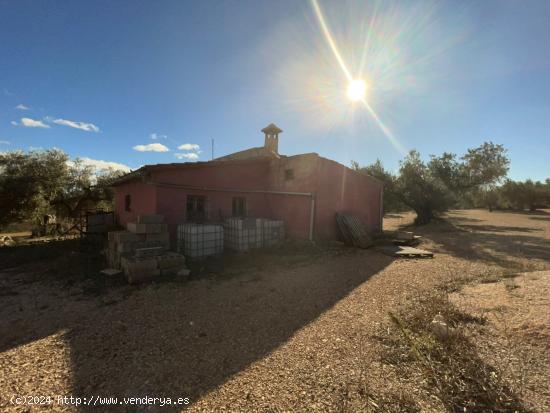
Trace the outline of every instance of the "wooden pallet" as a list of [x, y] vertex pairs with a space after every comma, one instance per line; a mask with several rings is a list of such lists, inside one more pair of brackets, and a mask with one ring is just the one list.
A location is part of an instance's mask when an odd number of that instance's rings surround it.
[[358, 217], [354, 215], [340, 212], [336, 214], [336, 219], [338, 227], [346, 244], [361, 248], [369, 248], [372, 244], [372, 240], [364, 225]]
[[377, 250], [387, 255], [402, 258], [433, 258], [434, 254], [428, 251], [406, 246], [389, 245], [387, 246], [383, 246], [377, 247]]
[[396, 239], [392, 240], [392, 243], [396, 245], [405, 246], [411, 246], [419, 244], [422, 237], [420, 236], [414, 235], [413, 239], [405, 239], [407, 240], [401, 239]]

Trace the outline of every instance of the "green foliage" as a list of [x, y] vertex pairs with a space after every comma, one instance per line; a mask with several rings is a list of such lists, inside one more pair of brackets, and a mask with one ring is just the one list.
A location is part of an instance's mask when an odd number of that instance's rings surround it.
[[113, 195], [108, 186], [112, 179], [120, 176], [121, 172], [112, 170], [100, 171], [98, 175], [91, 166], [85, 164], [78, 159], [71, 161], [65, 153], [56, 149], [43, 151], [17, 152], [6, 152], [0, 154], [0, 225], [17, 222], [28, 221], [40, 223], [45, 215], [52, 214], [62, 217], [73, 217], [78, 214], [80, 210], [93, 204], [95, 207], [103, 205], [107, 209], [112, 202]]
[[396, 183], [397, 177], [389, 171], [384, 168], [382, 163], [378, 158], [375, 163], [364, 167], [362, 167], [356, 162], [352, 160], [352, 169], [376, 178], [383, 183], [384, 190], [383, 201], [383, 208], [384, 212], [396, 212], [405, 210], [409, 208], [404, 204], [402, 202], [396, 191]]
[[509, 165], [509, 160], [503, 146], [487, 142], [477, 148], [469, 149], [465, 155], [460, 158], [451, 153], [444, 153], [439, 156], [431, 155], [429, 163], [423, 162], [418, 151], [412, 150], [400, 163], [399, 175], [395, 176], [384, 169], [380, 161], [372, 165], [361, 168], [356, 162], [352, 162], [352, 167], [375, 177], [384, 182], [385, 194], [384, 211], [394, 210], [400, 206], [405, 206], [414, 210], [417, 215], [416, 224], [427, 224], [439, 213], [445, 211], [460, 202], [471, 198], [473, 194], [482, 190], [486, 191], [498, 183], [506, 175]]
[[550, 205], [550, 180], [547, 179], [544, 183], [538, 181], [526, 180], [525, 182], [508, 180], [498, 189], [497, 193], [502, 207], [505, 207], [517, 209], [523, 209], [527, 208], [532, 211], [536, 210], [539, 207]]
[[0, 224], [30, 220], [39, 221], [41, 217], [51, 211], [50, 201], [61, 194], [69, 181], [68, 164], [67, 166], [68, 156], [61, 151], [55, 149], [46, 151], [34, 151], [27, 153], [19, 152], [8, 152], [0, 154]]
[[[427, 164], [422, 161], [418, 152], [413, 150], [407, 156], [400, 164], [399, 177], [397, 181], [397, 186], [398, 192], [403, 202], [415, 211], [417, 215], [415, 223], [421, 225], [430, 222], [436, 213], [447, 210], [455, 201], [454, 193], [446, 183], [439, 175], [442, 171], [438, 169], [432, 169], [433, 161]], [[454, 177], [448, 176], [449, 181]]]

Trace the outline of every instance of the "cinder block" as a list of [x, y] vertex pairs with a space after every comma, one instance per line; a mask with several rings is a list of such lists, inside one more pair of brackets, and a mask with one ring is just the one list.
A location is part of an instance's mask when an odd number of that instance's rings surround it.
[[166, 232], [167, 228], [166, 224], [145, 224], [132, 222], [128, 222], [127, 225], [128, 232], [129, 231], [136, 234], [156, 234]]
[[137, 273], [152, 271], [156, 270], [158, 266], [157, 261], [154, 257], [152, 258], [123, 257], [122, 257], [121, 260], [121, 266], [126, 274]]
[[135, 254], [136, 258], [155, 257], [156, 257], [164, 252], [164, 248], [160, 246], [156, 246], [154, 247], [138, 248], [135, 250]]
[[116, 251], [119, 253], [130, 253], [134, 251], [136, 242], [131, 241], [129, 242], [121, 242], [116, 244]]
[[158, 268], [162, 269], [175, 268], [179, 268], [185, 266], [185, 257], [182, 255], [174, 253], [166, 254], [157, 256], [156, 258], [158, 262]]
[[146, 234], [146, 241], [156, 241], [160, 242], [164, 244], [169, 242], [169, 233], [167, 232], [163, 232], [159, 233], [150, 233]]
[[131, 232], [127, 231], [114, 231], [108, 233], [109, 242], [119, 243], [120, 242], [124, 242], [135, 241], [139, 240], [139, 236]]
[[163, 276], [173, 276], [177, 275], [180, 270], [180, 268], [179, 267], [176, 267], [172, 268], [168, 268], [160, 269], [160, 275]]
[[137, 218], [137, 223], [142, 224], [159, 224], [164, 222], [164, 217], [163, 215], [155, 214], [151, 214], [147, 215], [139, 215]]

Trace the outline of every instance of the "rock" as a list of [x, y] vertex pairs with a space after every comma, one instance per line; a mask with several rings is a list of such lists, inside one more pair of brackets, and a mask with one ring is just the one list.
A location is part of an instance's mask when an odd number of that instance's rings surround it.
[[434, 318], [431, 323], [430, 327], [432, 332], [436, 337], [439, 341], [444, 341], [448, 339], [450, 335], [450, 329], [443, 316], [439, 312]]

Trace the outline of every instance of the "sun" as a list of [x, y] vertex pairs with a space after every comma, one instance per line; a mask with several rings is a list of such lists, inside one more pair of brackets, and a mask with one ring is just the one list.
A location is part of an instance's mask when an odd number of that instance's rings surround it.
[[361, 79], [354, 79], [349, 82], [347, 89], [347, 97], [353, 102], [364, 100], [366, 95], [367, 85], [365, 81]]

